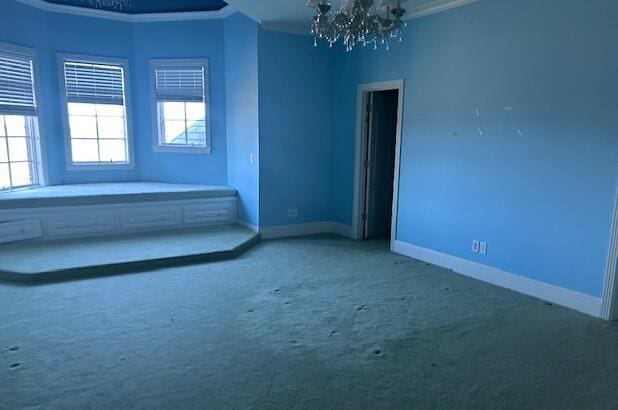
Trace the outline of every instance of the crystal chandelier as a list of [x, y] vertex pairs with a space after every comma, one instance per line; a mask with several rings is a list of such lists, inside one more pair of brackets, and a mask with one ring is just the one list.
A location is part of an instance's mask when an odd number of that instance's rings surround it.
[[311, 33], [314, 37], [314, 46], [318, 45], [318, 39], [323, 39], [328, 42], [330, 47], [341, 40], [348, 52], [358, 45], [366, 46], [371, 45], [376, 50], [379, 44], [383, 44], [388, 51], [390, 39], [395, 39], [402, 41], [402, 28], [408, 25], [402, 20], [407, 11], [401, 6], [402, 0], [383, 0], [382, 6], [373, 8], [374, 0], [343, 0], [340, 11], [332, 15], [331, 11], [332, 5], [330, 0], [309, 0], [308, 6], [315, 8], [316, 14], [313, 19]]
[[82, 3], [88, 6], [101, 9], [116, 10], [122, 11], [130, 6], [130, 0], [81, 0]]

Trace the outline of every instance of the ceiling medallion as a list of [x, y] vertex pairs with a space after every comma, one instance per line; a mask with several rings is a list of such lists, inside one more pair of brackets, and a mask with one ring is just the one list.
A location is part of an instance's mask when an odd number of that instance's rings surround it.
[[328, 42], [330, 47], [341, 40], [348, 52], [358, 45], [366, 46], [371, 45], [376, 50], [381, 43], [388, 51], [389, 47], [389, 40], [394, 39], [402, 40], [402, 29], [408, 25], [402, 20], [407, 11], [401, 6], [402, 0], [382, 0], [381, 5], [374, 8], [374, 0], [343, 0], [341, 9], [333, 15], [331, 0], [309, 0], [308, 7], [315, 7], [316, 14], [313, 19], [311, 33], [314, 37], [314, 45], [318, 46], [318, 39], [322, 39]]
[[130, 6], [130, 0], [81, 0], [82, 4], [84, 4], [90, 7], [101, 9], [114, 10], [122, 11], [128, 9]]

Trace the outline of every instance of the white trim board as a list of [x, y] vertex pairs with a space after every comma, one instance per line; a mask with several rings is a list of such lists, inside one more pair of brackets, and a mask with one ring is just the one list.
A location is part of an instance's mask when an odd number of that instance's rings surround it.
[[617, 192], [614, 204], [614, 210], [613, 221], [610, 240], [610, 245], [606, 273], [605, 286], [603, 296], [603, 302], [601, 310], [601, 318], [608, 320], [618, 320], [618, 233], [618, 194]]
[[466, 5], [476, 2], [480, 0], [435, 0], [431, 2], [420, 6], [413, 7], [409, 9], [405, 19], [408, 20], [416, 19], [422, 17]]
[[393, 251], [403, 255], [448, 269], [460, 274], [547, 301], [596, 317], [600, 317], [602, 299], [545, 283], [507, 272], [496, 268], [435, 251], [400, 241], [395, 241]]
[[288, 225], [284, 225], [264, 227], [260, 227], [259, 232], [263, 239], [274, 239], [299, 236], [318, 234], [327, 233], [331, 233], [343, 236], [348, 238], [352, 238], [352, 227], [350, 226], [331, 221], [320, 221], [322, 222], [305, 223]]
[[251, 224], [248, 222], [238, 219], [236, 222], [237, 225], [244, 227], [251, 230], [256, 233], [259, 233], [259, 228], [255, 225]]
[[290, 34], [295, 34], [303, 36], [311, 36], [311, 29], [310, 25], [312, 20], [308, 19], [306, 24], [291, 23], [276, 21], [261, 21], [260, 24], [263, 29], [267, 31], [287, 33]]
[[49, 12], [63, 13], [75, 15], [121, 21], [132, 23], [153, 22], [183, 21], [190, 20], [203, 20], [222, 19], [227, 17], [236, 12], [236, 9], [229, 5], [217, 11], [191, 12], [150, 13], [137, 14], [133, 14], [74, 6], [56, 4], [47, 2], [43, 0], [14, 0], [14, 1]]

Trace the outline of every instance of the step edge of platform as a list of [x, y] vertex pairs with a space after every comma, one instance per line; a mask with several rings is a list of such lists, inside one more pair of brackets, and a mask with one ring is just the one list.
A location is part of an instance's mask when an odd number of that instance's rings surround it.
[[168, 268], [178, 266], [187, 266], [195, 264], [213, 262], [236, 258], [262, 240], [259, 234], [254, 234], [238, 245], [227, 249], [204, 253], [192, 253], [192, 254], [142, 260], [76, 267], [32, 273], [0, 270], [0, 281], [27, 284], [34, 284], [59, 281], [121, 275]]

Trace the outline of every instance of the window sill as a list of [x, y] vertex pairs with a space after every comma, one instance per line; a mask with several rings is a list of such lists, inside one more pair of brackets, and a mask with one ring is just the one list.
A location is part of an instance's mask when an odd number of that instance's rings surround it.
[[17, 192], [26, 191], [32, 189], [41, 187], [44, 186], [39, 184], [35, 184], [33, 185], [23, 186], [6, 189], [0, 189], [0, 195], [4, 194], [2, 193]]
[[71, 163], [66, 165], [66, 169], [69, 171], [98, 171], [121, 170], [134, 170], [136, 166], [132, 163]]
[[172, 153], [195, 154], [212, 154], [212, 147], [199, 147], [179, 146], [177, 147], [173, 146], [169, 146], [153, 145], [153, 152], [164, 153]]

